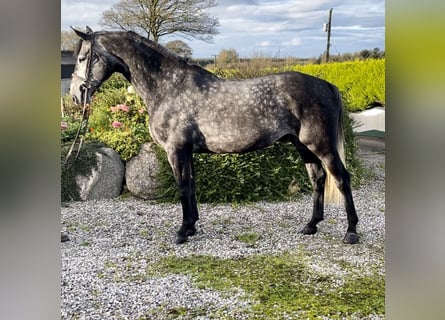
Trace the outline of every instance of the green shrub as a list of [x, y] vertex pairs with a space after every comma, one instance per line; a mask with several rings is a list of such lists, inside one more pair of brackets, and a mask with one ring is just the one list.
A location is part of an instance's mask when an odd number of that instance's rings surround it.
[[[210, 154], [194, 154], [194, 160], [197, 196], [199, 202], [221, 203], [230, 202], [253, 202], [262, 200], [269, 201], [288, 200], [298, 195], [300, 191], [310, 191], [310, 186], [305, 169], [294, 146], [288, 143], [277, 143], [273, 147], [244, 154], [226, 154], [222, 155]], [[162, 196], [165, 201], [177, 201], [177, 190], [168, 164], [164, 158], [161, 173], [161, 179], [164, 191]], [[293, 186], [293, 191], [289, 192], [289, 186]]]
[[61, 141], [62, 143], [70, 141], [73, 141], [78, 131], [81, 124], [81, 121], [72, 117], [66, 116], [61, 118]]
[[116, 75], [106, 82], [99, 92], [95, 96], [91, 108], [91, 113], [89, 119], [89, 131], [87, 138], [91, 140], [96, 140], [102, 142], [116, 151], [125, 162], [132, 157], [138, 154], [141, 146], [144, 142], [151, 141], [148, 126], [148, 116], [145, 105], [140, 97], [131, 90], [126, 90], [129, 83], [120, 76]]
[[82, 122], [82, 108], [73, 103], [70, 96], [66, 95], [66, 96], [62, 97], [61, 101], [62, 111], [61, 109], [62, 114], [61, 121], [61, 136], [60, 136], [62, 144], [69, 141], [73, 141], [77, 133]]
[[334, 84], [338, 87], [342, 94], [343, 99], [349, 111], [354, 111], [363, 110], [368, 106], [375, 102], [385, 103], [385, 59], [369, 59], [367, 60], [361, 60], [323, 64], [298, 65], [291, 68], [291, 70], [310, 74], [326, 80]]

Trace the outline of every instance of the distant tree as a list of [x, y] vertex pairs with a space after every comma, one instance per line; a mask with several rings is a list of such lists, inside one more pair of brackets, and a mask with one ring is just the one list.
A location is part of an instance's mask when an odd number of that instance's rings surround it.
[[226, 64], [238, 62], [239, 58], [239, 56], [236, 50], [234, 49], [224, 49], [220, 51], [216, 59], [217, 65], [224, 65]]
[[66, 31], [62, 30], [61, 33], [61, 50], [74, 50], [76, 47], [79, 40], [79, 37], [73, 32], [75, 31]]
[[192, 57], [192, 49], [184, 42], [180, 40], [175, 40], [169, 42], [165, 45], [168, 49], [174, 52], [180, 56], [184, 58], [189, 59]]
[[378, 59], [384, 57], [384, 52], [380, 51], [380, 49], [378, 48], [374, 48], [371, 54], [371, 57], [375, 59]]
[[114, 29], [127, 30], [133, 31], [145, 36], [150, 39], [158, 42], [160, 37], [170, 34], [177, 33], [185, 37], [190, 37], [208, 42], [211, 42], [212, 36], [218, 33], [217, 28], [219, 25], [217, 18], [211, 17], [205, 10], [217, 5], [217, 0], [121, 0], [112, 5], [110, 10], [104, 11], [99, 23], [103, 26]]
[[363, 59], [367, 59], [371, 57], [372, 52], [369, 50], [365, 49], [360, 51], [360, 55]]

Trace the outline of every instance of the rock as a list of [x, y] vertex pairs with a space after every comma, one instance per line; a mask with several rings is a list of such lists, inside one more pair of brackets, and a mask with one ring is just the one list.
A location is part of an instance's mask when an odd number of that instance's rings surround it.
[[97, 168], [92, 168], [88, 174], [77, 174], [75, 178], [76, 182], [79, 187], [79, 195], [81, 200], [92, 200], [114, 198], [120, 195], [125, 171], [125, 166], [119, 155], [112, 149], [108, 147], [100, 146], [95, 153], [97, 160]]
[[159, 161], [154, 151], [154, 143], [144, 143], [141, 147], [141, 149], [138, 155], [130, 159], [127, 163], [125, 176], [127, 189], [133, 194], [142, 198], [152, 200], [158, 198], [158, 190], [160, 183], [157, 178], [160, 170], [160, 166]]

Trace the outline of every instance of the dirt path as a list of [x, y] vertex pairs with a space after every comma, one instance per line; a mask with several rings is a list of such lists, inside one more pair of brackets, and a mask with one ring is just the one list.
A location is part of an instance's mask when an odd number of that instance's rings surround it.
[[359, 158], [365, 161], [375, 161], [375, 163], [384, 167], [385, 163], [385, 156], [386, 152], [385, 147], [385, 140], [381, 138], [370, 137], [358, 136], [357, 141], [359, 149], [358, 150], [358, 154]]

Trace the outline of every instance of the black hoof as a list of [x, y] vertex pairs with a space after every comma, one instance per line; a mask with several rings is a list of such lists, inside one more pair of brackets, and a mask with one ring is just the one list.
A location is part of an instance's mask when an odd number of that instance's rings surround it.
[[188, 238], [187, 236], [184, 236], [177, 234], [175, 242], [177, 244], [182, 244], [186, 242], [187, 242]]
[[358, 234], [350, 232], [347, 232], [343, 240], [343, 243], [348, 244], [355, 244], [359, 242], [359, 238]]
[[299, 232], [305, 235], [312, 235], [316, 233], [318, 229], [317, 228], [316, 226], [312, 227], [307, 225]]
[[184, 227], [183, 225], [177, 233], [175, 244], [182, 244], [186, 242], [187, 242], [189, 236], [192, 236], [196, 234], [196, 229], [194, 226], [190, 227]]

